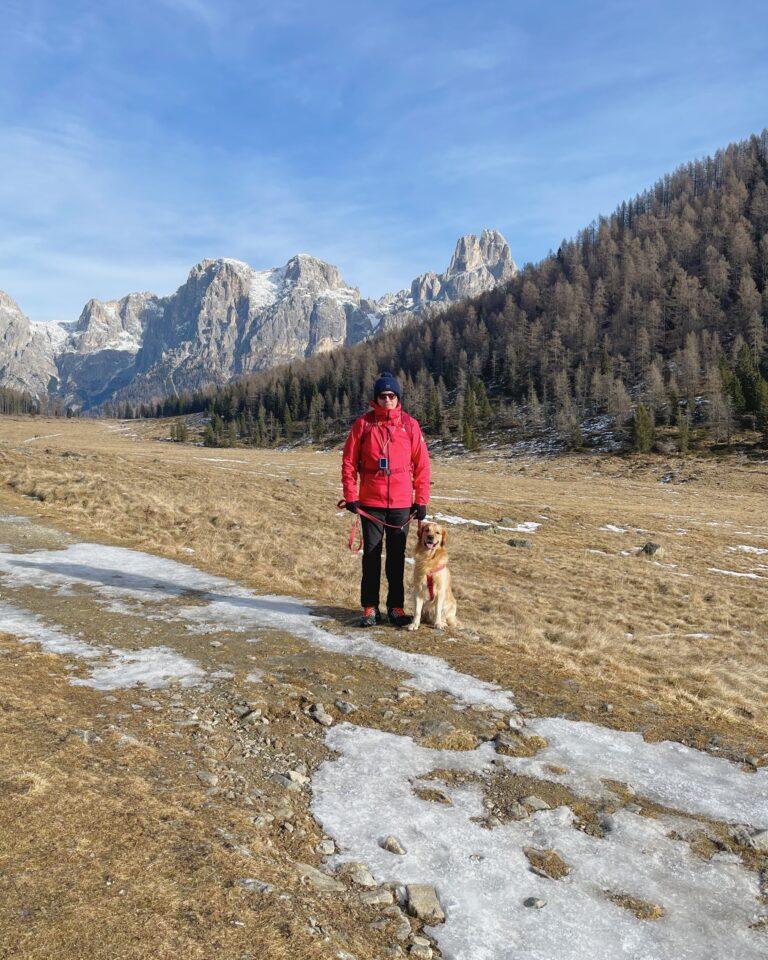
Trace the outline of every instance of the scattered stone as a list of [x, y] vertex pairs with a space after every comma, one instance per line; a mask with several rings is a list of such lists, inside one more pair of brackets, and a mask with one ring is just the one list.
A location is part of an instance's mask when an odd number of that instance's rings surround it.
[[222, 642], [217, 640], [211, 640], [208, 645], [214, 648], [218, 648], [222, 647]]
[[380, 842], [381, 847], [391, 853], [399, 855], [403, 855], [407, 852], [398, 838], [393, 835], [389, 835]]
[[292, 782], [301, 785], [301, 786], [309, 784], [310, 780], [306, 775], [299, 770], [289, 770], [286, 776]]
[[660, 557], [664, 556], [664, 549], [660, 544], [648, 541], [640, 550], [640, 553], [646, 556], [653, 556]]
[[324, 838], [317, 846], [317, 851], [324, 856], [330, 856], [334, 854], [336, 850], [335, 842], [329, 838]]
[[507, 811], [510, 818], [517, 821], [523, 820], [529, 818], [529, 810], [519, 802], [515, 801], [509, 805]]
[[291, 780], [289, 776], [275, 773], [275, 774], [270, 775], [270, 780], [287, 790], [293, 792], [301, 792], [301, 784], [298, 783]]
[[394, 897], [390, 890], [383, 889], [371, 890], [365, 892], [360, 895], [360, 900], [364, 903], [371, 906], [388, 906], [392, 905], [394, 901]]
[[534, 795], [530, 795], [521, 799], [520, 803], [528, 809], [535, 812], [551, 809], [550, 805], [542, 799]]
[[237, 885], [247, 891], [262, 894], [270, 893], [276, 888], [272, 885], [255, 878], [244, 878], [237, 881]]
[[309, 708], [307, 712], [310, 717], [322, 726], [327, 727], [331, 726], [333, 723], [333, 718], [327, 711], [322, 703], [316, 703]]
[[421, 723], [420, 728], [421, 733], [424, 738], [436, 739], [439, 740], [447, 737], [455, 731], [454, 725], [447, 721], [443, 720], [430, 719]]
[[369, 889], [376, 888], [378, 885], [367, 866], [359, 862], [353, 861], [345, 864], [340, 872], [343, 876], [348, 877], [350, 881], [356, 885]]
[[70, 729], [71, 734], [82, 740], [85, 744], [89, 745], [102, 742], [102, 738], [93, 731], [92, 730], [74, 729]]
[[540, 898], [534, 897], [528, 897], [523, 901], [523, 905], [528, 908], [542, 909], [546, 905], [546, 901]]
[[413, 943], [409, 948], [409, 956], [417, 960], [431, 960], [433, 953], [431, 946], [427, 945]]
[[445, 922], [445, 914], [440, 904], [435, 888], [427, 884], [407, 884], [407, 908], [410, 915], [430, 925], [439, 924]]
[[531, 871], [547, 879], [558, 880], [562, 879], [570, 873], [570, 867], [560, 856], [557, 852], [551, 849], [541, 849], [533, 847], [524, 847], [523, 851], [530, 864]]
[[755, 833], [751, 838], [751, 843], [753, 847], [759, 851], [768, 853], [768, 829]]
[[511, 538], [507, 541], [508, 545], [509, 545], [515, 548], [533, 548], [533, 543], [530, 539], [522, 538]]
[[348, 701], [341, 699], [335, 700], [335, 707], [344, 715], [348, 715], [356, 711], [359, 708], [354, 704]]
[[311, 865], [300, 862], [296, 862], [294, 865], [300, 877], [309, 881], [320, 893], [344, 892], [345, 888], [344, 884], [334, 878], [329, 876]]
[[197, 771], [197, 777], [200, 782], [207, 786], [214, 787], [218, 785], [219, 779], [217, 775], [209, 771]]
[[[383, 910], [383, 914], [387, 917], [392, 919], [396, 924], [394, 932], [395, 938], [399, 941], [403, 941], [409, 938], [411, 934], [411, 926], [410, 922], [399, 906], [393, 905]], [[407, 893], [405, 898], [407, 901]]]

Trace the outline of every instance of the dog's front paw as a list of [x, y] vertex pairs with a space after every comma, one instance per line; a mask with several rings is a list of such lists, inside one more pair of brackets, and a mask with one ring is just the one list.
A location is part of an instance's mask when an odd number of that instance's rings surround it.
[[407, 626], [407, 630], [411, 631], [415, 631], [419, 629], [419, 623], [413, 622], [412, 622]]
[[446, 621], [442, 620], [440, 621], [435, 621], [434, 628], [441, 631], [445, 630], [447, 625]]

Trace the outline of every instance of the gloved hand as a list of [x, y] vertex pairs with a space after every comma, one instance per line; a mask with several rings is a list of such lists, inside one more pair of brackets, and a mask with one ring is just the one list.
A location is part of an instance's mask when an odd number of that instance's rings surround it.
[[359, 501], [355, 500], [356, 501], [347, 501], [345, 504], [345, 509], [349, 511], [354, 514], [357, 514], [358, 511]]
[[426, 517], [427, 510], [427, 506], [423, 504], [414, 504], [411, 509], [411, 512], [420, 523], [424, 521]]

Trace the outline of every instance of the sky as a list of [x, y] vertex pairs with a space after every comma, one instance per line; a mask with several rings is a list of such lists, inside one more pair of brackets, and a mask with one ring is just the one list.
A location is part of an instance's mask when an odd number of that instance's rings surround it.
[[0, 284], [34, 320], [73, 320], [89, 298], [113, 299], [139, 289], [168, 295], [184, 282], [191, 267], [204, 257], [236, 257], [260, 269], [277, 266], [301, 251], [330, 261], [367, 297], [403, 288], [420, 272], [445, 270], [458, 237], [493, 226], [506, 236], [517, 263], [533, 261], [673, 168], [768, 126], [768, 4], [748, 0], [733, 4], [668, 0], [525, 3], [500, 0], [271, 2], [224, 0], [3, 0], [0, 42]]

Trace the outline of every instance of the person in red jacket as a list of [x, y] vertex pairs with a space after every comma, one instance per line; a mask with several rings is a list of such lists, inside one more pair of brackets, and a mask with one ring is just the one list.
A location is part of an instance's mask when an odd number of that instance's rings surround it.
[[342, 482], [346, 508], [355, 514], [362, 509], [374, 519], [361, 515], [363, 547], [361, 593], [362, 616], [359, 625], [366, 627], [382, 622], [379, 604], [382, 544], [386, 532], [386, 573], [388, 584], [387, 606], [389, 622], [398, 627], [406, 626], [412, 619], [404, 613], [404, 570], [409, 519], [424, 520], [429, 499], [430, 477], [429, 455], [418, 421], [402, 410], [400, 385], [392, 373], [382, 373], [375, 382], [370, 410], [354, 422], [344, 447], [342, 458]]

